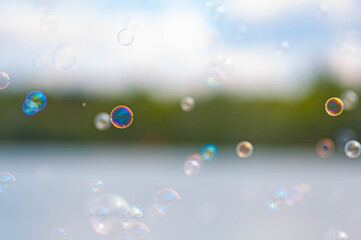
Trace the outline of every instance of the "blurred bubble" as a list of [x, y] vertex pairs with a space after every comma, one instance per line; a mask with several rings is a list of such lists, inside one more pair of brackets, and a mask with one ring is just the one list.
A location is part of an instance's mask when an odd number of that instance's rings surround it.
[[325, 240], [348, 240], [348, 235], [343, 231], [337, 228], [333, 227], [333, 228], [328, 229], [325, 234], [323, 238]]
[[76, 64], [77, 59], [73, 51], [73, 49], [68, 46], [64, 45], [61, 45], [63, 46], [60, 46], [54, 51], [53, 56], [53, 62], [55, 66], [59, 69], [63, 70], [67, 70], [74, 66], [75, 62]]
[[134, 35], [132, 31], [128, 29], [123, 29], [121, 30], [120, 30], [117, 36], [118, 43], [124, 46], [128, 46], [132, 44], [134, 40]]
[[308, 184], [301, 184], [293, 186], [288, 191], [288, 196], [286, 200], [287, 207], [288, 206], [293, 206], [302, 201], [304, 197], [310, 190], [310, 188]]
[[193, 154], [187, 157], [186, 161], [190, 160], [198, 162], [200, 167], [202, 168], [204, 165], [204, 161], [201, 155], [196, 153], [194, 154]]
[[355, 140], [350, 140], [352, 141], [347, 142], [345, 146], [344, 151], [347, 157], [352, 158], [358, 158], [356, 157], [360, 156], [361, 150], [361, 146], [359, 142]]
[[335, 133], [335, 137], [334, 135], [337, 145], [338, 146], [343, 150], [346, 143], [351, 140], [356, 139], [357, 137], [356, 133], [352, 129], [346, 128], [339, 128]]
[[320, 4], [316, 10], [315, 15], [316, 13], [316, 17], [321, 18], [323, 18], [327, 16], [328, 12], [328, 10], [329, 10], [327, 5], [324, 4]]
[[26, 115], [33, 115], [37, 113], [38, 112], [38, 108], [36, 104], [34, 104], [36, 103], [30, 100], [25, 100], [23, 104], [23, 110]]
[[235, 40], [238, 41], [242, 40], [247, 35], [248, 31], [248, 27], [245, 25], [239, 25], [241, 26], [237, 26], [234, 31], [233, 35]]
[[203, 1], [205, 5], [206, 6], [210, 8], [214, 8], [218, 7], [222, 5], [224, 0], [203, 0]]
[[289, 42], [285, 41], [281, 41], [283, 42], [280, 42], [276, 49], [276, 54], [279, 56], [283, 56], [287, 54], [290, 50], [290, 46]]
[[40, 12], [47, 13], [49, 12], [54, 8], [55, 4], [55, 0], [38, 0], [37, 3], [37, 7]]
[[137, 221], [134, 220], [129, 222], [124, 226], [127, 232], [127, 240], [146, 240], [150, 238], [150, 230], [148, 226], [144, 223], [139, 221]]
[[351, 57], [355, 57], [359, 55], [360, 49], [360, 37], [358, 32], [353, 30], [352, 30], [347, 33], [342, 42], [340, 48], [341, 53], [347, 56]]
[[197, 175], [200, 171], [200, 169], [201, 167], [199, 162], [195, 160], [187, 159], [184, 164], [184, 173], [188, 176], [193, 176]]
[[0, 90], [4, 89], [8, 87], [10, 82], [10, 79], [7, 73], [3, 72], [0, 72]]
[[130, 207], [130, 211], [129, 213], [132, 219], [139, 220], [141, 220], [142, 219], [144, 215], [142, 210], [138, 207], [136, 206], [132, 206]]
[[41, 24], [40, 22], [41, 28], [45, 31], [53, 31], [57, 28], [58, 24], [58, 22], [55, 16], [51, 15], [44, 15], [41, 19]]
[[8, 192], [14, 188], [16, 183], [15, 178], [11, 173], [0, 173], [0, 193], [4, 193]]
[[218, 151], [216, 146], [212, 144], [207, 144], [202, 147], [200, 152], [202, 157], [205, 161], [210, 161], [214, 160], [217, 156], [218, 155]]
[[180, 105], [182, 110], [186, 112], [188, 112], [194, 109], [195, 105], [195, 101], [192, 97], [186, 96], [188, 97], [185, 97], [181, 100]]
[[228, 79], [231, 74], [233, 70], [233, 64], [231, 60], [227, 58], [222, 55], [219, 55], [216, 59], [211, 62], [209, 67], [208, 70], [206, 79], [208, 84], [211, 86], [218, 86], [222, 84]]
[[48, 61], [47, 57], [43, 55], [39, 55], [39, 56], [34, 57], [33, 62], [33, 67], [38, 70], [42, 70], [46, 69], [48, 65]]
[[161, 190], [156, 194], [155, 199], [155, 207], [160, 214], [165, 215], [170, 213], [180, 206], [180, 197], [178, 193], [173, 189], [167, 188]]
[[82, 104], [82, 107], [86, 107], [87, 105], [86, 101], [85, 103], [84, 101]]
[[95, 193], [98, 193], [102, 191], [104, 187], [104, 182], [101, 180], [97, 180], [92, 187], [92, 191]]
[[95, 127], [99, 130], [106, 130], [110, 128], [111, 124], [110, 115], [108, 113], [102, 112], [96, 115], [94, 119], [94, 123]]
[[253, 153], [253, 146], [250, 142], [246, 141], [242, 141], [237, 145], [236, 149], [237, 155], [242, 158], [246, 158], [252, 155]]
[[331, 116], [337, 116], [341, 114], [343, 110], [344, 106], [343, 101], [342, 103], [341, 99], [335, 97], [331, 97], [333, 98], [328, 99], [325, 105], [325, 109], [327, 113]]
[[65, 230], [61, 228], [57, 228], [53, 230], [52, 230], [50, 234], [50, 240], [64, 240], [68, 238], [68, 236]]
[[359, 99], [358, 95], [353, 91], [351, 90], [346, 90], [348, 91], [344, 91], [341, 95], [340, 98], [342, 101], [344, 105], [344, 109], [348, 111], [354, 110], [358, 105]]
[[288, 195], [286, 190], [282, 188], [277, 188], [275, 189], [270, 191], [268, 198], [267, 204], [269, 209], [272, 210], [277, 210], [285, 206], [287, 206]]
[[115, 194], [104, 194], [97, 197], [91, 201], [89, 205], [90, 219], [91, 224], [94, 230], [99, 234], [105, 236], [109, 236], [121, 234], [126, 233], [122, 225], [122, 221], [127, 218], [130, 209], [128, 204], [125, 199]]
[[33, 115], [38, 112], [44, 109], [47, 103], [47, 98], [45, 94], [43, 92], [39, 91], [32, 91], [27, 95], [25, 100], [23, 104], [23, 110], [25, 114], [29, 115]]
[[224, 20], [226, 16], [226, 10], [224, 6], [222, 5], [215, 8], [212, 8], [211, 12], [210, 13], [210, 17], [212, 21], [218, 22]]
[[327, 138], [323, 138], [318, 141], [316, 145], [316, 151], [319, 156], [323, 158], [325, 158], [329, 157], [334, 153], [334, 149], [335, 147], [334, 143], [331, 139]]
[[348, 240], [348, 236], [345, 232], [341, 231], [339, 231], [335, 233], [334, 240]]
[[131, 110], [128, 107], [124, 106], [116, 106], [112, 111], [110, 115], [112, 124], [116, 127], [122, 129], [129, 127], [133, 121], [133, 114]]

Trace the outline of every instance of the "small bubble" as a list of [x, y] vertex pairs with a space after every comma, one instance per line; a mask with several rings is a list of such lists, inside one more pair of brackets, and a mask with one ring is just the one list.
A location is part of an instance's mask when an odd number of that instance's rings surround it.
[[352, 141], [347, 142], [345, 146], [344, 151], [347, 157], [352, 158], [356, 158], [360, 156], [361, 150], [361, 146], [359, 142], [355, 140], [350, 140]]
[[348, 91], [344, 91], [341, 95], [340, 98], [342, 101], [344, 105], [344, 109], [348, 111], [354, 110], [358, 105], [359, 99], [358, 95], [353, 91], [351, 90], [346, 90]]
[[343, 111], [344, 105], [342, 101], [339, 98], [333, 97], [329, 99], [328, 99], [325, 105], [325, 109], [327, 113], [331, 116], [336, 116], [340, 115]]
[[170, 213], [176, 210], [180, 205], [180, 197], [178, 193], [173, 189], [167, 188], [161, 190], [156, 194], [155, 199], [155, 206], [159, 214], [165, 215]]
[[201, 167], [199, 162], [195, 160], [189, 159], [187, 159], [184, 164], [184, 173], [188, 176], [193, 176], [197, 175], [200, 171], [200, 169]]
[[118, 43], [124, 46], [127, 46], [131, 45], [134, 41], [134, 35], [132, 31], [128, 29], [121, 29], [117, 36]]
[[64, 240], [68, 238], [68, 236], [65, 230], [61, 228], [57, 228], [53, 230], [50, 234], [50, 240]]
[[104, 187], [104, 182], [101, 180], [97, 180], [92, 187], [92, 191], [95, 193], [98, 193], [102, 191]]
[[133, 114], [129, 107], [123, 106], [116, 106], [112, 111], [110, 115], [112, 124], [116, 127], [122, 129], [129, 127], [133, 121]]
[[33, 67], [37, 70], [42, 70], [46, 69], [48, 65], [48, 61], [47, 57], [43, 55], [39, 55], [39, 56], [34, 57], [33, 62]]
[[185, 97], [181, 100], [180, 105], [182, 110], [186, 112], [192, 111], [194, 109], [195, 105], [195, 100], [191, 97]]
[[246, 141], [242, 141], [237, 145], [236, 149], [237, 155], [241, 158], [246, 158], [252, 155], [253, 153], [253, 146], [250, 142]]
[[82, 105], [82, 107], [86, 107], [87, 106], [86, 102], [83, 102]]
[[327, 138], [323, 138], [318, 141], [316, 145], [316, 151], [319, 156], [323, 158], [325, 158], [329, 157], [333, 154], [335, 149], [335, 145], [333, 141], [331, 139]]
[[130, 214], [131, 218], [136, 220], [140, 220], [142, 219], [144, 215], [142, 210], [139, 207], [135, 206], [131, 206], [130, 209]]
[[212, 144], [207, 144], [202, 147], [200, 152], [202, 157], [205, 161], [210, 161], [214, 160], [217, 156], [218, 155], [218, 151], [216, 146]]
[[0, 90], [4, 89], [8, 87], [10, 82], [10, 79], [7, 73], [3, 72], [0, 72]]
[[94, 119], [94, 123], [95, 127], [99, 130], [106, 130], [110, 128], [111, 124], [110, 115], [108, 113], [102, 112], [96, 115]]
[[27, 95], [23, 104], [23, 110], [25, 114], [29, 115], [33, 115], [40, 111], [44, 109], [47, 104], [47, 98], [45, 94], [43, 92], [39, 91], [32, 91]]
[[15, 178], [11, 173], [0, 173], [0, 193], [5, 193], [10, 191], [14, 188], [16, 183]]
[[125, 228], [127, 232], [127, 239], [130, 240], [148, 240], [150, 237], [150, 230], [148, 226], [144, 223], [140, 221], [136, 221], [135, 220], [128, 222], [125, 227]]
[[267, 202], [268, 208], [271, 210], [277, 210], [285, 206], [287, 206], [287, 201], [288, 195], [286, 190], [282, 188], [278, 188], [273, 190], [269, 193], [269, 198]]

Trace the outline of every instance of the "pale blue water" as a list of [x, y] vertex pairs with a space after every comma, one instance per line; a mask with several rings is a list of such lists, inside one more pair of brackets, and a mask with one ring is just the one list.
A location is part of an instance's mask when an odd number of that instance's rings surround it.
[[[241, 239], [256, 240], [266, 239], [289, 240], [321, 239], [329, 227], [338, 227], [348, 233], [351, 240], [361, 238], [361, 219], [361, 159], [350, 160], [340, 154], [330, 159], [319, 159], [312, 149], [260, 149], [255, 146], [255, 153], [250, 159], [238, 159], [233, 148], [221, 148], [219, 156], [214, 162], [208, 163], [198, 176], [191, 178], [183, 175], [183, 165], [185, 157], [199, 150], [198, 146], [192, 147], [175, 146], [169, 147], [160, 146], [88, 145], [46, 145], [41, 143], [29, 145], [1, 145], [0, 170], [10, 172], [16, 177], [17, 185], [12, 192], [0, 195], [0, 239], [9, 240], [46, 240], [51, 229], [58, 226], [64, 228], [72, 240], [85, 240], [118, 239], [97, 235], [91, 227], [87, 210], [87, 203], [94, 195], [91, 190], [92, 183], [101, 178], [105, 184], [104, 192], [117, 193], [133, 204], [143, 209], [145, 222], [151, 230], [151, 239], [164, 240], [204, 239], [211, 240], [237, 240]], [[266, 204], [269, 189], [280, 186], [289, 187], [300, 183], [308, 183], [312, 190], [298, 205], [270, 212]], [[156, 191], [165, 187], [174, 188], [181, 195], [181, 207], [171, 215], [161, 216], [154, 210], [153, 201]]]

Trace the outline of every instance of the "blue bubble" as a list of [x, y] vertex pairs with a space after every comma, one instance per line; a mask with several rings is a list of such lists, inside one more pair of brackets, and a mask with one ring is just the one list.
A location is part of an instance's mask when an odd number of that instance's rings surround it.
[[210, 161], [214, 160], [217, 156], [218, 155], [218, 151], [216, 146], [212, 144], [205, 144], [201, 149], [200, 153], [202, 157], [205, 161]]
[[39, 91], [33, 91], [28, 94], [23, 104], [23, 110], [25, 114], [29, 115], [33, 115], [40, 111], [44, 109], [47, 103], [47, 98], [45, 94], [43, 92]]

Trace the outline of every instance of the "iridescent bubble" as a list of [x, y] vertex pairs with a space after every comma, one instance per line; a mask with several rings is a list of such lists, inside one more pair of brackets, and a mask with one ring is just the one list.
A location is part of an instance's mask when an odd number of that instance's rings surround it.
[[204, 161], [201, 155], [196, 153], [194, 154], [193, 154], [187, 157], [186, 161], [194, 161], [198, 162], [200, 167], [202, 168], [204, 165]]
[[7, 73], [3, 72], [0, 72], [0, 90], [4, 89], [8, 87], [10, 82], [10, 79]]
[[4, 193], [8, 192], [14, 188], [16, 183], [15, 178], [11, 173], [6, 173], [0, 173], [0, 193]]
[[68, 236], [65, 230], [61, 228], [57, 228], [52, 231], [51, 230], [50, 236], [50, 240], [64, 240], [68, 238]]
[[48, 61], [47, 57], [43, 55], [39, 55], [39, 56], [34, 57], [33, 62], [33, 67], [38, 70], [42, 70], [46, 69], [48, 65]]
[[132, 219], [139, 220], [141, 220], [142, 219], [144, 215], [142, 210], [139, 207], [135, 206], [131, 206], [130, 209], [129, 213]]
[[105, 130], [109, 129], [111, 125], [111, 121], [110, 116], [108, 113], [102, 112], [96, 115], [94, 119], [94, 123], [95, 127], [99, 130]]
[[237, 155], [241, 158], [246, 158], [252, 155], [253, 153], [253, 146], [250, 142], [246, 141], [242, 141], [237, 145], [236, 149]]
[[331, 97], [333, 98], [328, 99], [325, 105], [325, 109], [327, 113], [331, 116], [337, 116], [341, 114], [343, 110], [344, 106], [344, 105], [341, 99], [335, 97]]
[[38, 108], [36, 104], [34, 104], [36, 103], [30, 100], [25, 100], [23, 104], [23, 110], [26, 115], [33, 115], [37, 113], [38, 112]]
[[37, 7], [40, 12], [47, 13], [49, 12], [54, 8], [55, 4], [55, 0], [38, 0], [37, 3]]
[[240, 41], [240, 40], [244, 39], [244, 38], [248, 32], [248, 28], [247, 26], [243, 24], [244, 25], [240, 25], [235, 28], [233, 36], [236, 41]]
[[188, 176], [193, 176], [197, 175], [200, 171], [200, 169], [201, 167], [199, 162], [195, 160], [189, 160], [187, 159], [184, 164], [184, 173]]
[[67, 70], [71, 68], [76, 63], [77, 59], [73, 51], [73, 49], [68, 46], [64, 45], [60, 46], [54, 51], [53, 56], [53, 62], [55, 66], [59, 69], [63, 70]]
[[126, 230], [126, 235], [128, 240], [146, 240], [150, 238], [150, 230], [148, 226], [144, 223], [140, 221], [133, 220], [133, 221], [128, 222], [124, 227]]
[[222, 5], [224, 0], [203, 0], [204, 4], [208, 7], [210, 8], [214, 8]]
[[287, 206], [288, 195], [286, 190], [282, 188], [276, 188], [269, 193], [269, 198], [267, 202], [268, 208], [271, 210], [277, 210], [285, 206]]
[[316, 13], [316, 17], [321, 18], [323, 18], [327, 16], [328, 12], [328, 10], [329, 10], [327, 5], [324, 4], [320, 4], [316, 10], [315, 15]]
[[181, 100], [180, 105], [182, 110], [186, 112], [188, 112], [194, 109], [195, 105], [195, 101], [192, 97], [186, 96], [188, 97], [185, 97]]
[[170, 213], [176, 210], [180, 205], [180, 197], [178, 193], [173, 189], [167, 188], [161, 190], [156, 194], [155, 199], [155, 207], [158, 212], [159, 213], [163, 215], [169, 214]]
[[214, 160], [217, 156], [218, 155], [218, 151], [216, 146], [212, 144], [205, 144], [201, 149], [200, 153], [202, 157], [205, 161], [210, 161]]
[[347, 157], [352, 158], [356, 158], [360, 156], [361, 150], [361, 146], [359, 142], [355, 140], [350, 140], [352, 141], [347, 142], [344, 148], [344, 151]]
[[[91, 224], [93, 228], [97, 233], [101, 235], [108, 236], [116, 235], [125, 233], [125, 230], [122, 225], [122, 221], [128, 218], [130, 209], [128, 204], [125, 199], [117, 195], [113, 194], [105, 194], [98, 197], [91, 201], [89, 205], [90, 219]], [[107, 213], [105, 214], [99, 214], [101, 213]]]
[[39, 91], [33, 91], [29, 93], [26, 98], [26, 104], [31, 107], [35, 109], [37, 110], [35, 111], [40, 111], [44, 109], [47, 103], [47, 98], [45, 94], [43, 92]]
[[128, 107], [124, 106], [116, 106], [112, 111], [110, 115], [112, 124], [116, 127], [122, 129], [129, 127], [133, 121], [133, 114], [131, 110]]
[[227, 79], [227, 77], [219, 67], [209, 67], [207, 75], [206, 80], [208, 84], [208, 85], [213, 86], [218, 86], [223, 84]]
[[41, 19], [41, 24], [40, 22], [41, 28], [45, 31], [53, 31], [57, 28], [58, 24], [58, 22], [55, 16], [51, 15], [44, 15]]
[[279, 44], [276, 49], [276, 54], [279, 56], [283, 56], [287, 54], [290, 50], [290, 46], [289, 42], [285, 41], [283, 41], [280, 43]]
[[293, 206], [297, 203], [303, 200], [304, 196], [304, 195], [308, 193], [310, 188], [308, 184], [300, 184], [292, 187], [288, 192], [288, 196], [286, 200], [286, 204], [289, 206]]
[[95, 193], [98, 193], [102, 191], [104, 187], [104, 182], [101, 180], [97, 180], [92, 187], [92, 191]]
[[132, 31], [128, 29], [121, 29], [117, 36], [118, 43], [124, 46], [127, 46], [131, 45], [134, 41], [134, 35]]
[[222, 5], [212, 9], [210, 15], [211, 19], [216, 22], [222, 21], [226, 16], [226, 10], [224, 6]]
[[331, 156], [334, 152], [335, 147], [334, 143], [331, 139], [327, 138], [323, 138], [318, 141], [316, 145], [316, 151], [319, 156], [323, 158], [326, 158]]
[[351, 90], [346, 90], [348, 91], [344, 91], [341, 95], [341, 97], [340, 97], [344, 105], [344, 109], [348, 111], [354, 110], [358, 105], [359, 99], [358, 95], [353, 91]]

